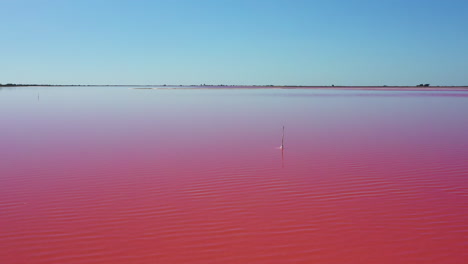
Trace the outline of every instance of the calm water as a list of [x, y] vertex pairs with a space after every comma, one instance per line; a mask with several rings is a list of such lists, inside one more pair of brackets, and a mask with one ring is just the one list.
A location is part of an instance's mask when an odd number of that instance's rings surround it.
[[[32, 87], [0, 90], [0, 263], [332, 263], [464, 263], [468, 260], [468, 91], [425, 91], [304, 90], [133, 90], [123, 87]], [[285, 149], [280, 151], [282, 125], [285, 125]]]

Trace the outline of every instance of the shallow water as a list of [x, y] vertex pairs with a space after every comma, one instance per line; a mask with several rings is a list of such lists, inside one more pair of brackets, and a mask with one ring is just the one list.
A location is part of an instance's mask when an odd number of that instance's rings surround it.
[[[275, 89], [259, 90], [133, 90], [126, 87], [20, 87], [0, 90], [0, 263], [424, 263], [462, 263], [468, 260], [468, 209], [468, 91], [404, 91]], [[279, 149], [283, 124], [285, 128], [285, 150]]]

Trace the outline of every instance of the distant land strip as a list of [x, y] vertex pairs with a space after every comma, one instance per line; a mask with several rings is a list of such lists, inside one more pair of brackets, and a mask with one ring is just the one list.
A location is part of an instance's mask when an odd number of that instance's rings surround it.
[[316, 86], [312, 85], [204, 85], [206, 84], [198, 85], [141, 85], [119, 84], [118, 85], [112, 84], [105, 85], [91, 84], [86, 85], [78, 84], [18, 84], [8, 83], [6, 84], [0, 84], [0, 88], [5, 87], [30, 87], [39, 86], [62, 87], [128, 87], [131, 89], [400, 89], [431, 90], [447, 89], [448, 90], [468, 90], [468, 85], [460, 86], [431, 86], [428, 84], [420, 84], [412, 86], [407, 85], [405, 86], [393, 86], [389, 85], [373, 86], [362, 86], [332, 85], [326, 86], [320, 85]]

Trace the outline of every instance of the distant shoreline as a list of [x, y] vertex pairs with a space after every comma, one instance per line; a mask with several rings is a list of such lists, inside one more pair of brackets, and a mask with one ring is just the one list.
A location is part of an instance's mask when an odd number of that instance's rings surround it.
[[138, 90], [143, 89], [212, 89], [335, 89], [358, 90], [408, 90], [425, 91], [448, 90], [464, 91], [468, 90], [468, 86], [386, 86], [388, 85], [380, 86], [292, 86], [284, 85], [286, 86], [276, 85], [61, 85], [39, 84], [0, 84], [0, 88], [7, 87], [129, 87], [129, 89], [134, 89]]
[[133, 87], [128, 89], [143, 90], [172, 90], [176, 89], [180, 90], [187, 89], [204, 89], [208, 90], [213, 89], [292, 89], [315, 89], [344, 90], [404, 90], [427, 91], [447, 90], [460, 91], [468, 91], [468, 86], [431, 86], [427, 87], [413, 86], [154, 86], [152, 87]]

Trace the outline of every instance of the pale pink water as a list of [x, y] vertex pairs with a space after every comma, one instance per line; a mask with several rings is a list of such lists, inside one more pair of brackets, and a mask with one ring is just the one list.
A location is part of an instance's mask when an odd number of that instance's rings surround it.
[[[39, 87], [0, 90], [0, 263], [423, 263], [465, 263], [468, 259], [468, 138], [468, 91], [439, 92], [312, 90], [132, 90], [123, 87], [79, 88]], [[282, 124], [285, 128], [285, 151], [280, 151]]]

